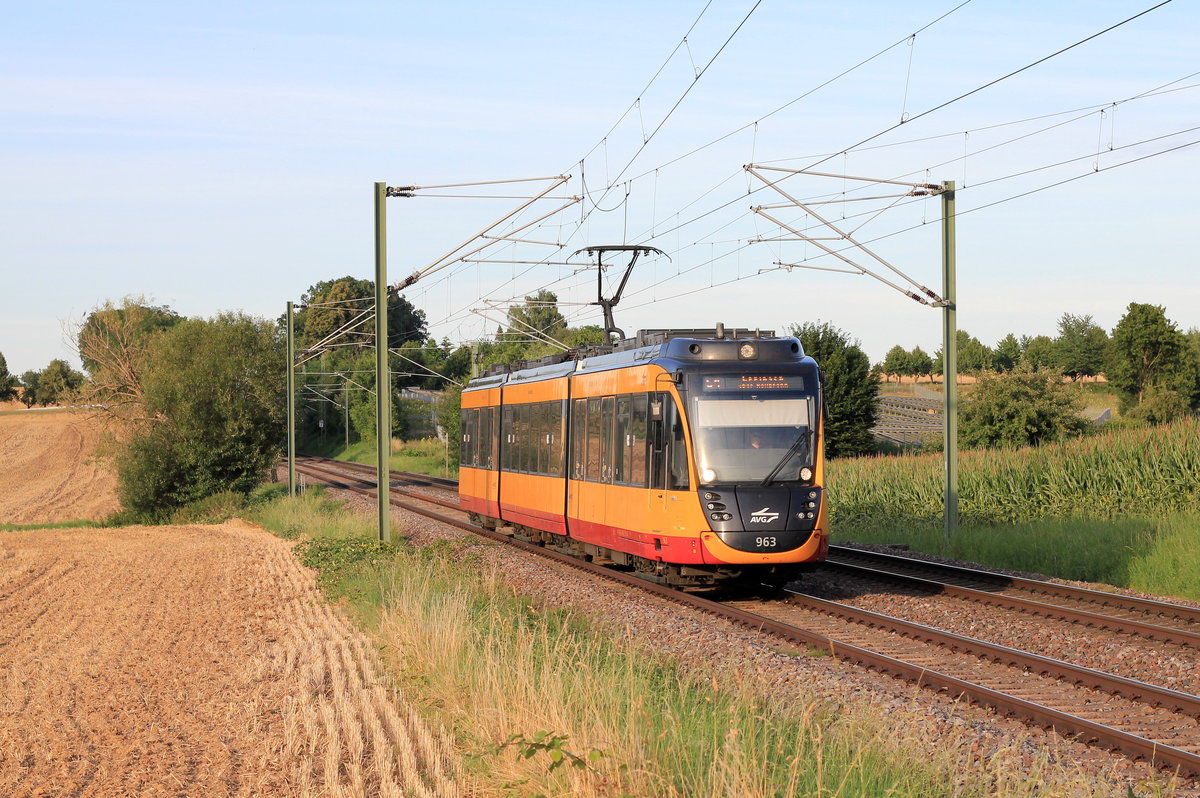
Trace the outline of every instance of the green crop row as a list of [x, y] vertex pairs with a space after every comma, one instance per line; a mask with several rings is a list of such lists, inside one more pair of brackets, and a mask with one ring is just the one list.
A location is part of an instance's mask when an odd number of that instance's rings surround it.
[[[1026, 449], [965, 451], [960, 454], [960, 515], [964, 522], [1009, 523], [1035, 518], [1114, 518], [1126, 516], [1160, 516], [1180, 511], [1195, 511], [1200, 500], [1200, 421], [1191, 419], [1171, 425], [1152, 428], [1114, 430], [1067, 442]], [[877, 520], [934, 520], [942, 517], [944, 474], [942, 454], [856, 458], [831, 461], [828, 467], [828, 484], [833, 524]]]

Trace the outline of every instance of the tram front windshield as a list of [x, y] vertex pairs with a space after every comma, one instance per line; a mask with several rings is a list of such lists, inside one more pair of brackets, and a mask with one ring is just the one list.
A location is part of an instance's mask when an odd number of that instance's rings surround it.
[[804, 390], [804, 377], [799, 375], [701, 375], [695, 380], [689, 405], [699, 480], [703, 484], [732, 483], [753, 483], [798, 481], [801, 467], [812, 465], [814, 450], [815, 401], [812, 395]]

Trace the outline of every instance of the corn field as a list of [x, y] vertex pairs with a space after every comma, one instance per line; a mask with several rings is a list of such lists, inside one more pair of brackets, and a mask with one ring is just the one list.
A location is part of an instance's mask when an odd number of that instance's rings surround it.
[[[1200, 421], [1192, 419], [1171, 425], [1138, 429], [1118, 429], [1059, 444], [1013, 450], [968, 450], [960, 454], [960, 516], [967, 522], [1011, 522], [1035, 518], [1148, 516], [1197, 508], [1200, 497]], [[942, 454], [906, 456], [885, 456], [831, 461], [827, 470], [833, 522], [941, 519], [944, 475]]]

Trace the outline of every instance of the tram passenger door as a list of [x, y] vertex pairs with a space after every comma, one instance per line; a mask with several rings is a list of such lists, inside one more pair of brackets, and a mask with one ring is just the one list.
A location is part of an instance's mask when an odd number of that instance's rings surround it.
[[672, 491], [687, 490], [689, 486], [688, 465], [682, 420], [672, 397], [667, 393], [651, 394], [649, 434], [650, 448], [650, 484], [652, 501], [658, 506], [652, 507], [652, 515], [658, 515], [662, 525], [676, 517], [672, 505], [677, 500]]
[[498, 519], [500, 515], [499, 504], [499, 481], [500, 474], [497, 455], [499, 439], [498, 407], [486, 407], [479, 410], [478, 423], [478, 453], [479, 467], [484, 469], [484, 478], [483, 493], [490, 506], [494, 508], [492, 514]]
[[569, 527], [575, 535], [582, 533], [587, 537], [587, 531], [581, 528], [580, 519], [589, 519], [584, 507], [591, 503], [588, 495], [591, 491], [587, 482], [588, 456], [588, 405], [589, 399], [572, 399], [570, 411], [570, 423], [571, 435], [567, 487], [567, 513]]

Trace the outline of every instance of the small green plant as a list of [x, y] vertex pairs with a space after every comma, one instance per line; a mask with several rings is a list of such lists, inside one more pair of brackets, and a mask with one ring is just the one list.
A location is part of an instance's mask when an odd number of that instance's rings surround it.
[[246, 504], [250, 507], [256, 507], [265, 505], [282, 498], [288, 494], [288, 487], [286, 483], [265, 483], [253, 489], [246, 497]]
[[594, 770], [592, 765], [599, 762], [606, 754], [602, 751], [592, 747], [585, 756], [574, 753], [565, 747], [569, 736], [540, 730], [531, 738], [521, 734], [515, 734], [492, 750], [492, 755], [499, 754], [509, 748], [514, 748], [522, 759], [530, 759], [541, 753], [546, 754], [549, 760], [546, 772], [551, 772], [565, 765], [578, 770]]
[[224, 522], [240, 514], [246, 506], [246, 498], [244, 494], [234, 491], [223, 491], [190, 503], [176, 510], [169, 518], [171, 524], [215, 524]]
[[296, 548], [303, 564], [318, 571], [318, 581], [324, 589], [337, 594], [337, 585], [358, 572], [374, 569], [383, 563], [391, 561], [399, 549], [399, 545], [365, 537], [332, 538], [318, 537], [300, 541]]

